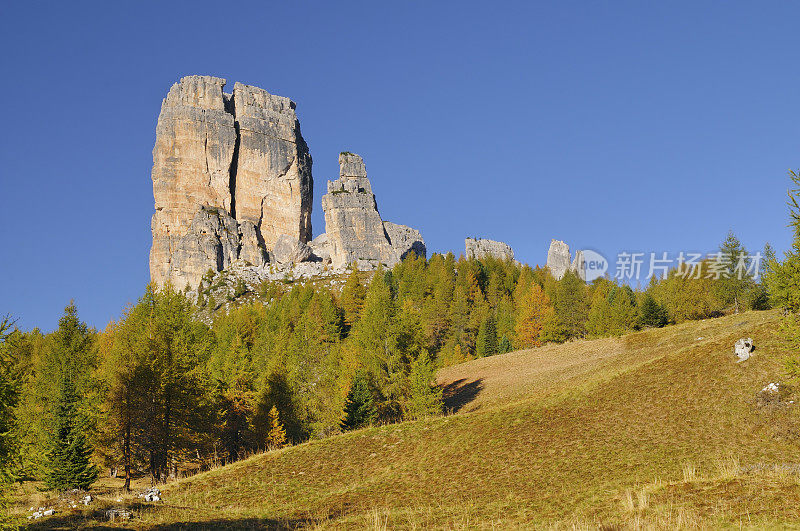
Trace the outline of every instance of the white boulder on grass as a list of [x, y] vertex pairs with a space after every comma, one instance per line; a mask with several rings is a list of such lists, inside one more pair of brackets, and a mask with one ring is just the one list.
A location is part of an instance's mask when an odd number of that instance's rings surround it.
[[737, 340], [734, 346], [735, 355], [736, 355], [738, 359], [737, 363], [742, 362], [748, 360], [755, 347], [752, 338], [743, 338], [738, 340]]

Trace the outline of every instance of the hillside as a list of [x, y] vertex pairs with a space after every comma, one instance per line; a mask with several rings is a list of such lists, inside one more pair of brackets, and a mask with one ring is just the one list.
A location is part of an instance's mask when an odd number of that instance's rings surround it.
[[[452, 414], [445, 417], [366, 429], [265, 454], [167, 485], [164, 489], [165, 506], [134, 506], [137, 527], [165, 528], [210, 527], [418, 528], [601, 527], [800, 527], [800, 487], [797, 480], [797, 416], [786, 390], [781, 393], [782, 403], [759, 400], [759, 391], [770, 382], [782, 381], [784, 352], [777, 334], [779, 312], [755, 312], [634, 333], [620, 338], [581, 341], [484, 358], [442, 370], [439, 374]], [[42, 521], [46, 528], [102, 525], [102, 509]], [[749, 361], [737, 365], [731, 349], [737, 337], [754, 337], [757, 350]]]

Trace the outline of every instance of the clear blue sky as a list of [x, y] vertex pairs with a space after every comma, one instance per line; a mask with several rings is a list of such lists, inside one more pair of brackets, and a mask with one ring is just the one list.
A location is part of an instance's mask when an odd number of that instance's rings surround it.
[[0, 216], [5, 241], [0, 262], [0, 313], [11, 312], [24, 328], [54, 329], [65, 304], [74, 297], [83, 318], [100, 329], [142, 293], [149, 276], [152, 150], [160, 102], [172, 84], [186, 74], [211, 74], [258, 86], [293, 99], [315, 163], [314, 234], [325, 230], [319, 201], [327, 180], [337, 176], [337, 153], [347, 150], [363, 154], [383, 218], [420, 228], [430, 251], [463, 251], [464, 237], [476, 235], [509, 242], [520, 260], [543, 265], [551, 237], [614, 257], [619, 250], [712, 251], [731, 228], [754, 251], [770, 240], [779, 251], [787, 249], [786, 170], [800, 166], [800, 47], [796, 38], [800, 4], [788, 2], [467, 2], [9, 2], [0, 4], [0, 42], [4, 109], [0, 153], [3, 207]]

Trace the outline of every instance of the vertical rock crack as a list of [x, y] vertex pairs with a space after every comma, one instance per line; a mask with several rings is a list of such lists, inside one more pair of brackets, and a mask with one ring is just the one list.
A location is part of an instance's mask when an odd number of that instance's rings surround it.
[[236, 120], [235, 107], [235, 97], [232, 93], [230, 99], [225, 102], [225, 110], [234, 117], [234, 124], [235, 136], [233, 153], [229, 168], [229, 190], [231, 199], [230, 206], [230, 214], [232, 218], [236, 219], [236, 179], [238, 167], [238, 161], [241, 137], [240, 132], [240, 123]]

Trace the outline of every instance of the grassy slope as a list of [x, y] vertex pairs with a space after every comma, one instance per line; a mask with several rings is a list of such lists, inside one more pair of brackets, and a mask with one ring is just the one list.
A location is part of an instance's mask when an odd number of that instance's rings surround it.
[[[169, 506], [141, 511], [137, 525], [177, 527], [226, 523], [232, 527], [310, 525], [324, 527], [487, 527], [649, 525], [656, 527], [742, 525], [765, 526], [800, 522], [800, 489], [792, 463], [797, 460], [797, 442], [792, 427], [793, 408], [765, 409], [756, 406], [756, 393], [769, 382], [781, 380], [783, 351], [777, 338], [777, 312], [758, 312], [640, 332], [619, 338], [576, 342], [478, 360], [442, 370], [438, 379], [449, 390], [448, 404], [459, 413], [445, 417], [368, 429], [265, 454], [172, 484], [163, 490]], [[753, 336], [758, 348], [747, 363], [734, 363], [732, 343], [741, 336]]]

